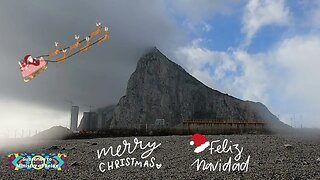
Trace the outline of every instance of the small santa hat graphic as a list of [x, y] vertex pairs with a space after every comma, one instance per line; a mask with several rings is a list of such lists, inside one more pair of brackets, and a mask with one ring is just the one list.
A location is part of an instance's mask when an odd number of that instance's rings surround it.
[[194, 134], [191, 138], [190, 145], [194, 145], [195, 143], [196, 147], [194, 151], [195, 153], [199, 153], [205, 150], [210, 144], [204, 136], [200, 134]]

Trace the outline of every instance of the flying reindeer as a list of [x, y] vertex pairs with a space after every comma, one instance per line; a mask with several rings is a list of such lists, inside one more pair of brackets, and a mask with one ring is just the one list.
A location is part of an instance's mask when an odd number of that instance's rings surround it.
[[60, 54], [60, 47], [58, 42], [55, 42], [55, 46], [56, 50], [54, 52], [50, 52], [49, 55], [49, 59], [50, 59]]
[[62, 49], [63, 55], [64, 56], [56, 60], [57, 64], [58, 63], [64, 62], [67, 58], [68, 52], [67, 54], [67, 49], [64, 49], [63, 51]]
[[100, 43], [105, 41], [108, 40], [109, 40], [109, 34], [108, 27], [104, 27], [104, 29], [105, 35], [99, 38], [98, 41], [98, 45], [100, 45]]
[[97, 23], [96, 24], [96, 30], [90, 33], [90, 37], [91, 39], [95, 37], [93, 36], [96, 36], [101, 33], [101, 22]]
[[80, 44], [80, 36], [79, 35], [75, 35], [75, 38], [76, 42], [70, 46], [69, 52], [71, 53], [71, 51], [77, 48], [78, 48], [78, 47]]
[[83, 53], [87, 51], [91, 45], [91, 41], [90, 40], [91, 38], [87, 36], [86, 39], [86, 45], [81, 48], [80, 47], [80, 52]]

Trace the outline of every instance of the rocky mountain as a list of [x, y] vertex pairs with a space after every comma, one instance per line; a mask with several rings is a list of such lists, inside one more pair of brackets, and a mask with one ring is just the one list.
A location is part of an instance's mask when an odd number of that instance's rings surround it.
[[185, 71], [182, 67], [171, 61], [156, 48], [153, 48], [143, 56], [142, 56], [138, 62], [136, 69], [129, 79], [125, 96], [122, 97], [114, 109], [111, 121], [110, 128], [133, 128], [145, 124], [154, 124], [156, 119], [165, 119], [167, 126], [172, 127], [184, 121], [194, 119], [201, 120], [224, 121], [257, 121], [280, 122], [278, 118], [269, 111], [266, 106], [258, 102], [244, 101], [210, 88], [205, 85]]

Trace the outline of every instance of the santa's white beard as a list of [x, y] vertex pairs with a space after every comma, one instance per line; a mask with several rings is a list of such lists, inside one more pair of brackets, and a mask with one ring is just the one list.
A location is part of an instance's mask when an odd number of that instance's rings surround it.
[[30, 55], [27, 60], [32, 63], [33, 61], [33, 59]]

